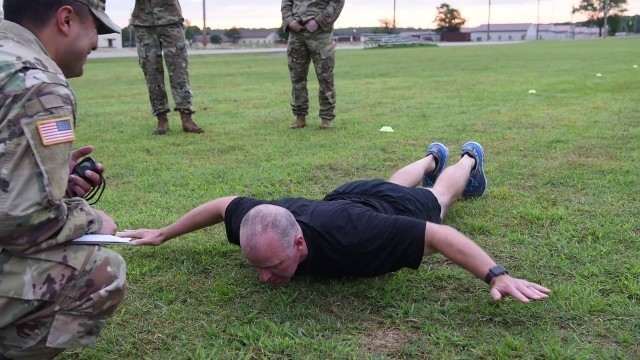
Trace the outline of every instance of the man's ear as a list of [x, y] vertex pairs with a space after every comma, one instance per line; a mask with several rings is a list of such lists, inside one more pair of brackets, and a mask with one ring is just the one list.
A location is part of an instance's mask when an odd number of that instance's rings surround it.
[[297, 235], [294, 239], [294, 246], [298, 249], [300, 249], [306, 245], [304, 238], [302, 235]]
[[64, 6], [59, 8], [56, 14], [56, 26], [59, 31], [66, 35], [70, 32], [71, 23], [80, 19], [71, 6]]

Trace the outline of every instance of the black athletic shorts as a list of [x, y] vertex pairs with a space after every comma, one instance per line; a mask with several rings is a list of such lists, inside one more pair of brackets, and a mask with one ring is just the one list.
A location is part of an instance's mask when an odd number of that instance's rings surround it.
[[430, 190], [423, 188], [412, 188], [385, 181], [381, 179], [375, 179], [371, 180], [359, 180], [347, 183], [340, 186], [324, 197], [324, 201], [341, 200], [349, 200], [363, 204], [383, 213], [406, 216], [434, 223], [441, 223], [441, 207], [437, 199]]

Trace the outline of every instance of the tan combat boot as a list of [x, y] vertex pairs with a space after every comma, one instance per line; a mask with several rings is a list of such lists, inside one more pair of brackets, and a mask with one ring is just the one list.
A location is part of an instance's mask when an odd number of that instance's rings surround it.
[[184, 132], [193, 133], [202, 133], [205, 131], [199, 127], [193, 122], [191, 113], [179, 113], [181, 114], [182, 126]]
[[165, 114], [157, 115], [158, 123], [156, 128], [153, 132], [154, 135], [163, 135], [167, 133], [169, 128], [168, 123], [168, 118], [166, 112]]
[[321, 121], [320, 129], [329, 129], [333, 127], [333, 120], [330, 119], [322, 118], [322, 123]]
[[296, 117], [296, 121], [289, 127], [292, 129], [297, 129], [304, 128], [306, 125], [306, 119], [305, 115], [299, 115]]

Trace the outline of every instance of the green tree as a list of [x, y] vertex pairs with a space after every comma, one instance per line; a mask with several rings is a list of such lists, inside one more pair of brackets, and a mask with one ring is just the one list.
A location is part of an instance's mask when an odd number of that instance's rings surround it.
[[230, 39], [231, 39], [234, 44], [237, 44], [242, 35], [239, 29], [235, 27], [232, 27], [224, 32], [224, 36]]
[[289, 34], [288, 32], [282, 29], [282, 27], [277, 30], [277, 33], [279, 37], [279, 39], [284, 40], [288, 40]]
[[192, 41], [196, 35], [201, 35], [202, 33], [201, 29], [199, 27], [195, 26], [187, 26], [185, 29], [185, 38], [190, 41]]
[[122, 45], [124, 47], [134, 47], [136, 46], [135, 39], [135, 34], [134, 27], [130, 24], [125, 28], [124, 27], [121, 31], [121, 35]]
[[[620, 22], [617, 30], [621, 32], [632, 33], [636, 33], [640, 32], [640, 24], [638, 24], [638, 20], [640, 17], [640, 15], [636, 15], [634, 16], [620, 16]], [[609, 20], [614, 21], [614, 18], [618, 15], [615, 15]]]
[[222, 38], [220, 35], [216, 34], [211, 34], [209, 38], [210, 42], [210, 43], [215, 44], [221, 44], [222, 42]]
[[618, 14], [614, 14], [610, 15], [607, 22], [609, 31], [608, 30], [608, 35], [614, 36], [616, 32], [621, 31], [621, 27], [624, 27], [622, 21], [622, 15]]
[[459, 10], [450, 7], [450, 5], [446, 3], [442, 3], [437, 9], [437, 14], [434, 21], [437, 25], [435, 32], [439, 33], [444, 32], [460, 32], [461, 27], [466, 23], [466, 19], [462, 18]]
[[[580, 4], [577, 7], [573, 8], [573, 13], [584, 13], [588, 18], [587, 24], [588, 23], [598, 26], [599, 30], [599, 35], [602, 36], [602, 29], [607, 23], [609, 16], [616, 14], [621, 15], [628, 10], [623, 6], [627, 4], [627, 0], [581, 0]], [[616, 29], [609, 27], [609, 32], [615, 33]]]
[[628, 25], [629, 25], [629, 28], [633, 29], [632, 33], [640, 33], [640, 15], [634, 15], [634, 16], [630, 18]]

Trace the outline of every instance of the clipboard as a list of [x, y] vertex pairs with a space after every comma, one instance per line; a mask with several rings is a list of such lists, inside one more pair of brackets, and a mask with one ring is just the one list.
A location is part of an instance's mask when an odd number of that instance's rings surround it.
[[81, 245], [133, 245], [133, 238], [124, 238], [116, 236], [111, 235], [97, 234], [88, 234], [73, 240], [69, 242], [70, 244]]

